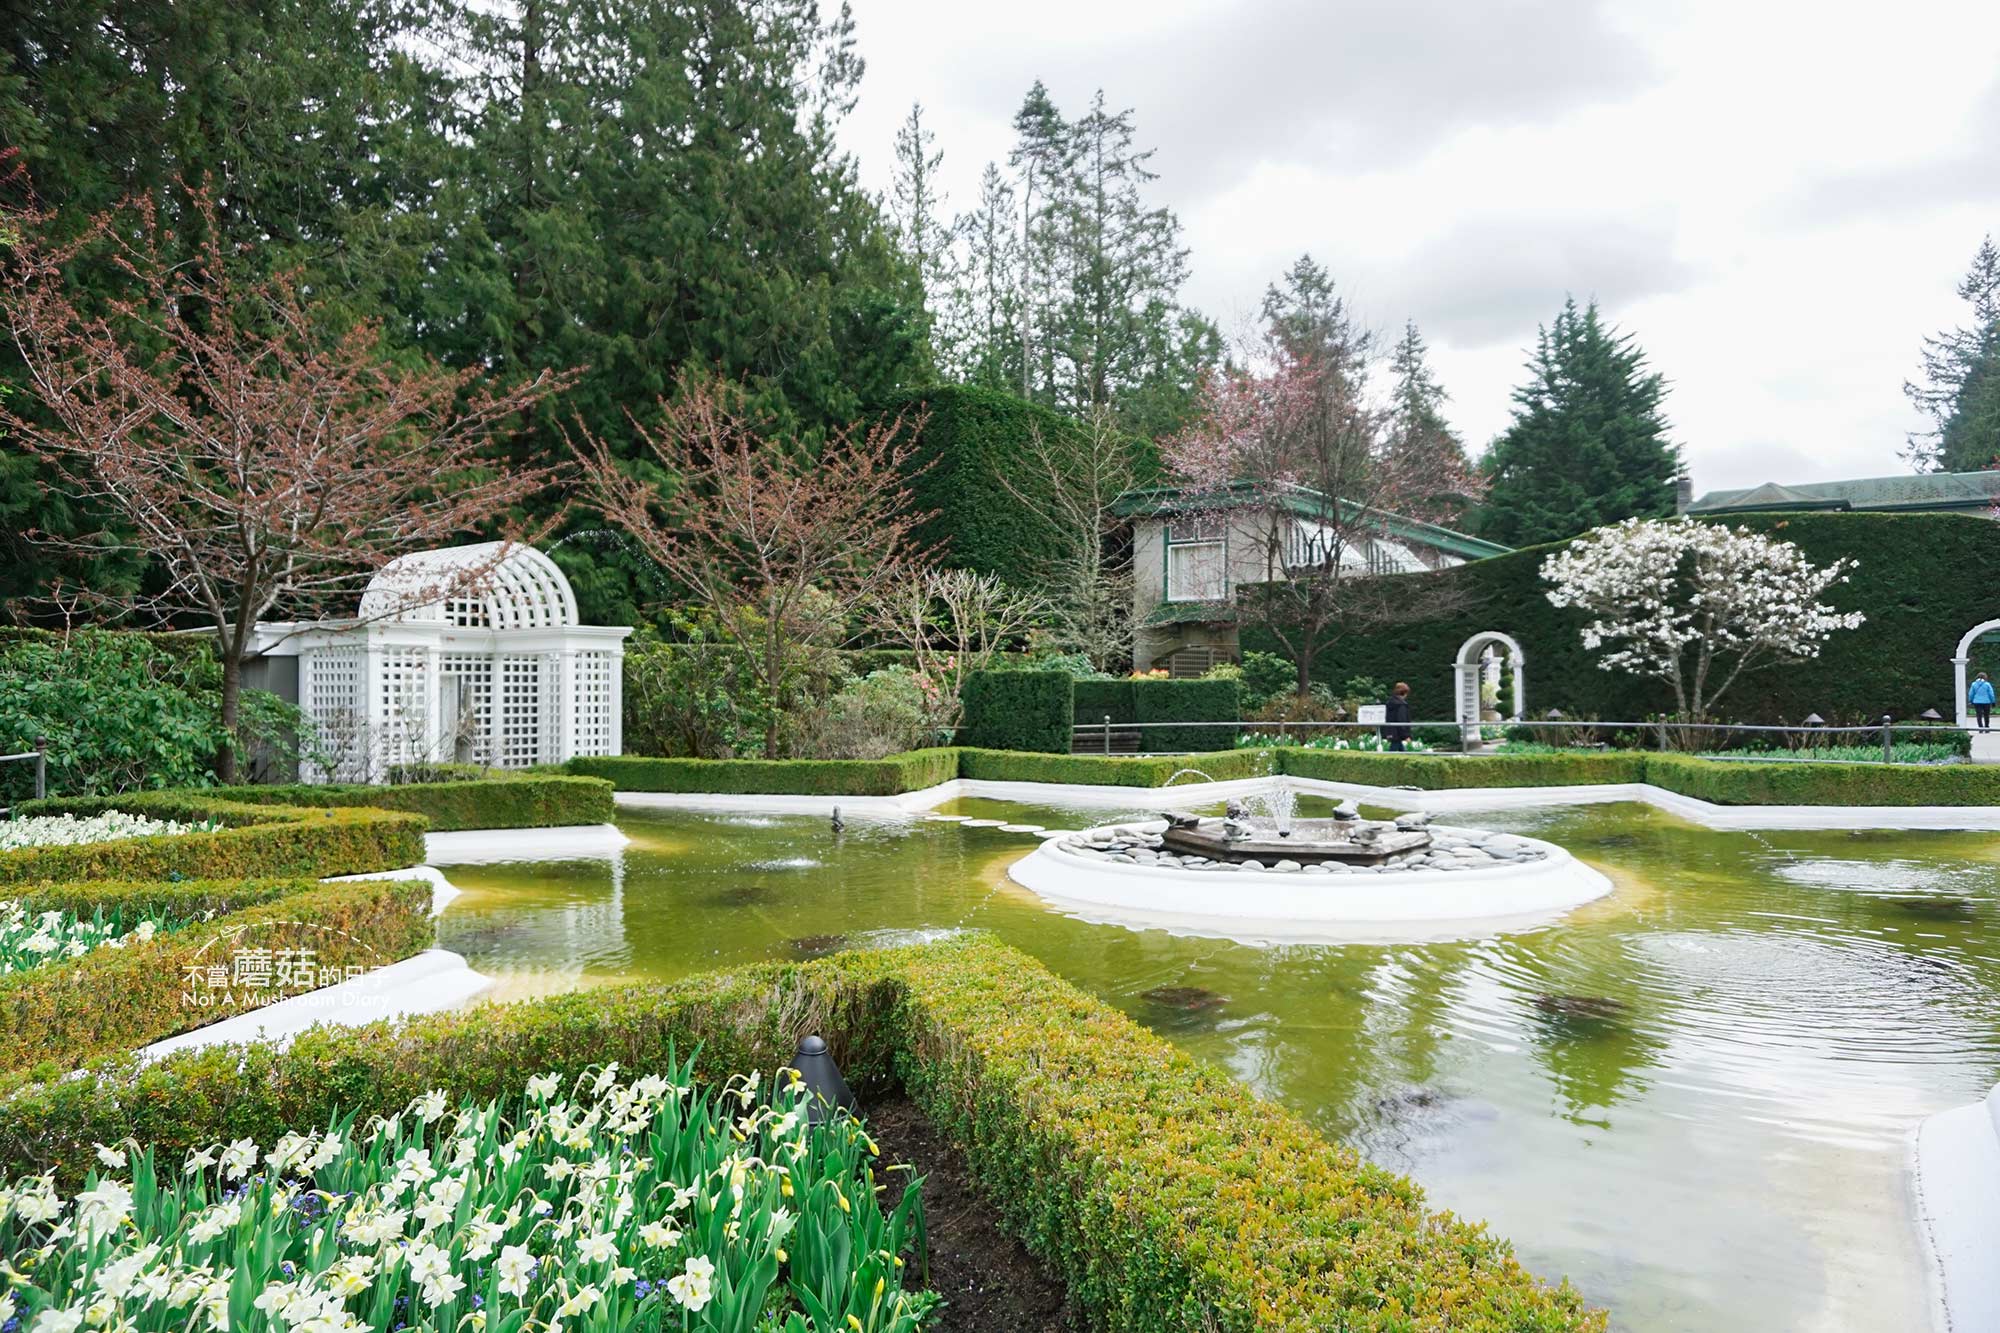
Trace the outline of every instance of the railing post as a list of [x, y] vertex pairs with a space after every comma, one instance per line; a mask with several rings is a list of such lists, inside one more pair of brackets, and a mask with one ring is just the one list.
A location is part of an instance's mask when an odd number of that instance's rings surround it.
[[1890, 715], [1882, 715], [1883, 741], [1883, 762], [1888, 763], [1893, 762], [1893, 751], [1892, 744], [1893, 738], [1892, 719]]
[[41, 800], [46, 798], [46, 738], [37, 736], [33, 744], [36, 753], [34, 777], [35, 799]]
[[1111, 715], [1105, 714], [1103, 718], [1103, 740], [1102, 744], [1103, 754], [1107, 757], [1111, 755]]

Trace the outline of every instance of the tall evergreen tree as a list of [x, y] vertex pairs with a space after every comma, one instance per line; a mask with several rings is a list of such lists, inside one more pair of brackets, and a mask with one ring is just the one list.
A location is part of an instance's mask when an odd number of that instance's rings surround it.
[[2000, 461], [2000, 251], [1990, 235], [1984, 238], [1965, 277], [1958, 284], [1956, 293], [1972, 307], [1970, 323], [1925, 339], [1922, 355], [1922, 382], [1905, 382], [1908, 399], [1933, 422], [1930, 429], [1910, 434], [1904, 455], [1917, 471], [1968, 471], [1984, 469]]
[[1021, 296], [1019, 301], [1021, 394], [1034, 399], [1040, 389], [1044, 397], [1053, 389], [1053, 360], [1037, 341], [1061, 254], [1058, 225], [1058, 203], [1070, 165], [1069, 128], [1040, 79], [1035, 81], [1013, 119], [1016, 141], [1008, 162], [1020, 175], [1020, 256]]
[[1470, 471], [1464, 446], [1444, 416], [1443, 407], [1449, 397], [1430, 369], [1427, 358], [1427, 345], [1414, 321], [1407, 321], [1403, 335], [1391, 353], [1389, 368], [1392, 378], [1385, 447], [1389, 451], [1457, 472]]
[[954, 226], [945, 220], [946, 200], [938, 178], [944, 155], [936, 146], [935, 134], [924, 125], [922, 103], [914, 103], [895, 140], [896, 172], [892, 189], [892, 209], [901, 246], [921, 282], [927, 310], [935, 322], [952, 283]]
[[988, 163], [982, 176], [979, 200], [973, 211], [957, 219], [955, 229], [964, 246], [961, 261], [957, 264], [948, 317], [950, 370], [965, 381], [991, 389], [1018, 388], [1021, 382], [1019, 329], [1021, 248], [1015, 190], [996, 163]]
[[1628, 517], [1665, 517], [1674, 512], [1676, 482], [1682, 468], [1678, 448], [1667, 440], [1662, 404], [1666, 386], [1663, 376], [1651, 370], [1632, 336], [1603, 324], [1594, 300], [1580, 310], [1570, 297], [1552, 324], [1541, 328], [1526, 383], [1514, 390], [1515, 417], [1484, 460], [1492, 482], [1478, 521], [1482, 536], [1515, 546], [1558, 540]]
[[1311, 364], [1317, 374], [1333, 377], [1332, 391], [1358, 402], [1365, 390], [1370, 362], [1375, 354], [1374, 334], [1354, 320], [1327, 269], [1304, 253], [1266, 290], [1261, 307], [1265, 337], [1275, 358], [1283, 362]]

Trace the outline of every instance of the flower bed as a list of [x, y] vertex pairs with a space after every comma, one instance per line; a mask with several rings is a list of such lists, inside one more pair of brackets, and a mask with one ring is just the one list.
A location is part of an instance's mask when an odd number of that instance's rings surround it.
[[115, 912], [108, 920], [100, 906], [86, 920], [73, 911], [51, 909], [32, 913], [18, 900], [0, 900], [0, 977], [50, 963], [78, 958], [99, 947], [121, 948], [130, 942], [148, 943], [167, 922], [153, 918], [139, 919], [128, 927]]
[[82, 817], [74, 814], [40, 815], [0, 822], [0, 852], [33, 848], [67, 846], [145, 836], [171, 836], [219, 831], [223, 826], [218, 820], [208, 819], [188, 823], [155, 819], [114, 809], [106, 809], [98, 813]]
[[[1238, 738], [1238, 748], [1272, 748], [1281, 747], [1297, 749], [1373, 753], [1390, 753], [1387, 741], [1374, 732], [1360, 731], [1347, 733], [1325, 732], [1288, 735], [1269, 733], [1247, 733]], [[1421, 739], [1413, 737], [1405, 741], [1405, 753], [1426, 753], [1432, 748]]]
[[124, 1062], [17, 1091], [0, 1103], [0, 1167], [10, 1174], [54, 1168], [57, 1181], [77, 1182], [92, 1159], [92, 1144], [133, 1137], [167, 1155], [242, 1136], [271, 1143], [293, 1126], [327, 1124], [337, 1108], [362, 1116], [392, 1113], [436, 1085], [474, 1101], [507, 1095], [523, 1069], [556, 1070], [565, 1081], [609, 1059], [634, 1072], [676, 1069], [675, 1051], [700, 1047], [696, 1077], [777, 1065], [802, 1031], [823, 1031], [863, 1097], [900, 1081], [934, 1125], [965, 1153], [974, 1178], [1014, 1234], [1061, 1274], [1090, 1327], [1126, 1330], [1350, 1330], [1355, 1333], [1450, 1329], [1458, 1333], [1599, 1333], [1605, 1322], [1566, 1285], [1551, 1287], [1522, 1270], [1503, 1239], [1427, 1207], [1419, 1187], [1328, 1142], [1295, 1115], [1260, 1100], [1225, 1071], [1199, 1062], [1020, 953], [973, 934], [930, 945], [714, 973], [671, 985], [604, 990], [356, 1029], [308, 1031], [283, 1050], [259, 1047], [190, 1052], [141, 1069]]
[[529, 1078], [526, 1093], [499, 1104], [429, 1090], [386, 1119], [364, 1124], [338, 1114], [261, 1145], [248, 1136], [201, 1147], [176, 1170], [135, 1140], [96, 1148], [98, 1166], [72, 1201], [63, 1200], [49, 1175], [28, 1176], [0, 1195], [0, 1248], [15, 1276], [0, 1313], [41, 1330], [186, 1326], [215, 1330], [301, 1329], [337, 1333], [371, 1327], [782, 1330], [786, 1333], [911, 1333], [934, 1303], [902, 1282], [923, 1225], [916, 1191], [886, 1216], [875, 1199], [874, 1143], [844, 1112], [815, 1127], [796, 1075], [761, 1102], [758, 1074], [697, 1091], [686, 1062], [624, 1082], [613, 1063], [566, 1086], [558, 1073]]

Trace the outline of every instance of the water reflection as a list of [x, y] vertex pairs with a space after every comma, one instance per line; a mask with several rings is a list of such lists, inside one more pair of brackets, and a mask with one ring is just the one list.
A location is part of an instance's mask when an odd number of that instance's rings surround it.
[[[1613, 877], [1618, 891], [1549, 928], [1487, 941], [1267, 948], [1085, 924], [1051, 912], [1004, 874], [1037, 838], [953, 821], [856, 822], [836, 838], [818, 816], [647, 815], [625, 821], [635, 843], [618, 859], [474, 867], [451, 872], [467, 892], [442, 918], [441, 940], [521, 993], [930, 938], [965, 927], [984, 927], [1384, 1164], [1415, 1175], [1438, 1205], [1491, 1221], [1538, 1272], [1569, 1275], [1629, 1330], [1903, 1328], [1921, 1323], [1925, 1296], [1905, 1206], [1907, 1134], [1925, 1113], [1975, 1100], [2000, 1074], [2000, 865], [1990, 836], [1946, 833], [1712, 833], [1640, 806], [1506, 812], [1467, 821], [1562, 842]], [[1066, 828], [1141, 815], [1145, 810], [1087, 812], [968, 799], [942, 814]]]

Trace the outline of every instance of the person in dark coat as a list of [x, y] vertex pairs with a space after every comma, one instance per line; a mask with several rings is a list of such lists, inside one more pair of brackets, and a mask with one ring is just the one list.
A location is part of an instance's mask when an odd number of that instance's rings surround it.
[[1397, 682], [1386, 704], [1385, 721], [1381, 734], [1386, 743], [1386, 749], [1392, 752], [1404, 752], [1411, 735], [1411, 711], [1409, 702], [1410, 686], [1404, 682]]

